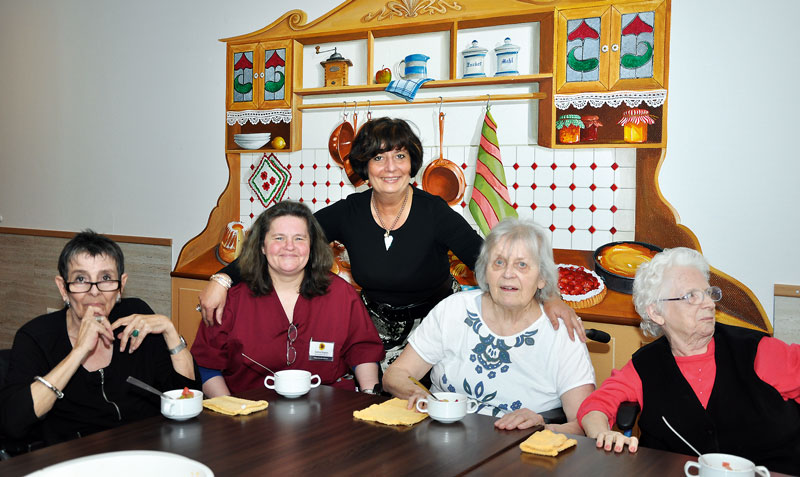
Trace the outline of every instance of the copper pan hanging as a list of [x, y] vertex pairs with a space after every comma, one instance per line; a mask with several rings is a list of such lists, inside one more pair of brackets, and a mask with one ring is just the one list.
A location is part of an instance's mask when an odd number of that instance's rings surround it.
[[424, 171], [422, 181], [422, 188], [429, 193], [440, 196], [450, 205], [455, 205], [459, 203], [464, 196], [466, 184], [462, 170], [453, 162], [444, 158], [443, 153], [443, 139], [444, 119], [445, 115], [440, 108], [439, 117], [440, 147], [440, 156], [429, 164]]
[[332, 132], [329, 139], [329, 152], [332, 158], [339, 166], [344, 167], [344, 157], [349, 153], [351, 145], [355, 135], [354, 127], [347, 120], [347, 107], [345, 101], [345, 109], [343, 113], [343, 121]]

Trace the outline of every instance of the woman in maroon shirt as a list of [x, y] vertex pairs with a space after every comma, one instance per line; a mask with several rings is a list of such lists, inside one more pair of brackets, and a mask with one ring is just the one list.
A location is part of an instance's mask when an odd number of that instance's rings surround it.
[[361, 388], [371, 390], [378, 382], [377, 362], [383, 360], [384, 352], [380, 338], [356, 291], [345, 281], [329, 272], [333, 258], [321, 228], [308, 208], [299, 202], [285, 201], [275, 205], [261, 214], [254, 224], [245, 241], [239, 261], [243, 282], [230, 289], [223, 313], [222, 325], [210, 327], [201, 324], [191, 351], [201, 369], [204, 393], [209, 396], [225, 395], [262, 386], [266, 371], [241, 353], [273, 370], [300, 369], [319, 375], [323, 384], [352, 389], [356, 386], [349, 377], [352, 368]]

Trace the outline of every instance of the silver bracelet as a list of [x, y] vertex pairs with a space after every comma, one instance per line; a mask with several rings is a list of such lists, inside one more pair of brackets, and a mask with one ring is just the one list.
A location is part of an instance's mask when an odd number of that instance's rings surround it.
[[44, 385], [56, 394], [57, 399], [62, 399], [64, 396], [63, 392], [62, 392], [57, 388], [46, 380], [40, 376], [35, 376], [34, 379]]
[[228, 277], [225, 276], [221, 274], [213, 274], [210, 278], [210, 280], [212, 280], [218, 283], [227, 289], [230, 289], [232, 285], [232, 280]]

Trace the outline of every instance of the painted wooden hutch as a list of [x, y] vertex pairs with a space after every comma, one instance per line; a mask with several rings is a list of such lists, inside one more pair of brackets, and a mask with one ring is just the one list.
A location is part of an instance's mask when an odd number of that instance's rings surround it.
[[[450, 36], [444, 60], [446, 75], [423, 84], [422, 89], [485, 91], [497, 102], [505, 99], [493, 91], [498, 85], [517, 84], [537, 85], [527, 99], [536, 103], [537, 145], [547, 148], [636, 148], [635, 239], [664, 247], [687, 246], [701, 251], [699, 240], [688, 228], [679, 224], [677, 214], [660, 192], [657, 180], [661, 163], [666, 159], [669, 67], [670, 0], [347, 0], [310, 23], [303, 11], [292, 10], [271, 24], [255, 32], [221, 40], [227, 44], [226, 121], [219, 124], [226, 129], [225, 155], [230, 178], [203, 230], [183, 247], [172, 275], [173, 318], [189, 342], [193, 339], [200, 316], [196, 310], [197, 296], [209, 276], [221, 267], [215, 252], [226, 224], [240, 217], [240, 155], [254, 151], [240, 150], [234, 141], [235, 133], [267, 132], [285, 139], [285, 149], [274, 149], [270, 142], [257, 152], [300, 151], [303, 147], [303, 111], [314, 108], [339, 107], [353, 95], [375, 94], [374, 105], [404, 105], [384, 92], [385, 84], [375, 84], [376, 46], [382, 39], [429, 32], [444, 32]], [[506, 76], [458, 78], [460, 57], [459, 31], [514, 25], [536, 22], [539, 34], [535, 73]], [[579, 312], [589, 326], [610, 332], [613, 338], [610, 344], [589, 343], [599, 383], [628, 360], [631, 354], [646, 341], [638, 329], [639, 320], [627, 295], [611, 291], [602, 303]], [[303, 87], [303, 58], [305, 46], [344, 41], [362, 41], [365, 52], [363, 77], [350, 76], [348, 86]], [[558, 139], [557, 118], [564, 114], [593, 114], [606, 125], [615, 125], [625, 108], [645, 102], [653, 119], [646, 142], [635, 144], [624, 142], [622, 127], [602, 127], [594, 143], [561, 144]], [[761, 305], [747, 287], [721, 271], [712, 268], [712, 284], [722, 287], [725, 297], [718, 307], [718, 320], [771, 332], [772, 328]], [[556, 261], [593, 267], [591, 251], [556, 250]], [[311, 104], [306, 100], [317, 96], [336, 99]], [[446, 96], [441, 101], [461, 101], [466, 99]]]

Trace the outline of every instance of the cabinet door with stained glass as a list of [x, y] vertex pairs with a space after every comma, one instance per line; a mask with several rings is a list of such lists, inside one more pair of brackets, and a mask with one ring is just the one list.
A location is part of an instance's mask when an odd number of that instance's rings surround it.
[[556, 72], [557, 89], [561, 93], [593, 91], [608, 89], [609, 63], [609, 48], [608, 41], [610, 26], [610, 8], [606, 6], [597, 7], [563, 10], [559, 12], [558, 25], [557, 65]]
[[611, 89], [651, 89], [664, 87], [664, 72], [666, 49], [666, 39], [668, 25], [666, 23], [666, 3], [660, 0], [646, 2], [616, 5], [612, 9], [612, 39], [611, 63], [609, 85]]
[[291, 41], [280, 41], [259, 43], [258, 48], [258, 56], [261, 62], [259, 66], [260, 86], [258, 108], [263, 109], [289, 108], [292, 89], [291, 66]]
[[227, 104], [229, 110], [235, 110], [256, 109], [261, 100], [259, 93], [260, 86], [264, 79], [260, 76], [262, 71], [257, 68], [261, 62], [258, 44], [249, 44], [247, 45], [234, 45], [229, 47], [227, 61], [227, 76], [226, 80], [227, 88]]

